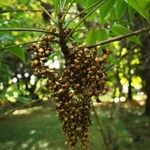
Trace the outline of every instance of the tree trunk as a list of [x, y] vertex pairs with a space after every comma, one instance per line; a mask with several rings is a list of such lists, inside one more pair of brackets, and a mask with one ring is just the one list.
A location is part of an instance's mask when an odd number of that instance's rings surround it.
[[[143, 88], [146, 95], [147, 95], [145, 107], [145, 114], [150, 115], [150, 33], [148, 32], [144, 34], [141, 37], [141, 65], [139, 67], [139, 72], [144, 83], [144, 87]], [[134, 18], [134, 29], [141, 28], [144, 26], [149, 26], [149, 24], [145, 21], [141, 19], [141, 18], [137, 13]]]
[[146, 114], [150, 115], [150, 35], [149, 35], [145, 38], [145, 35], [144, 37], [145, 39], [143, 39], [142, 44], [141, 50], [142, 58], [142, 68], [143, 72], [142, 73], [142, 77], [145, 82], [144, 88], [145, 90], [146, 95], [147, 95], [145, 107], [145, 114]]
[[146, 82], [145, 87], [145, 91], [147, 95], [145, 109], [145, 114], [150, 115], [150, 76], [147, 76], [147, 78], [145, 78], [145, 84]]
[[[128, 94], [127, 98], [128, 100], [132, 100], [133, 99], [132, 96], [132, 84], [131, 86], [132, 80], [131, 67], [131, 63], [133, 52], [131, 56], [130, 54], [128, 57]], [[131, 48], [130, 47], [130, 49], [131, 49]]]
[[132, 96], [132, 84], [131, 86], [132, 80], [132, 76], [130, 76], [128, 80], [128, 85], [129, 83], [128, 88], [128, 100], [132, 100], [133, 99]]

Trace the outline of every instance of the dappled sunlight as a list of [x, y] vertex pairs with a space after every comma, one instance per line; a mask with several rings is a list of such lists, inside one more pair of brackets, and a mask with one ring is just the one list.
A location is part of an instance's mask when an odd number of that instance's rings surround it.
[[[17, 114], [11, 116], [6, 119], [2, 121], [1, 119], [0, 124], [0, 133], [2, 133], [0, 137], [0, 150], [3, 149], [8, 150], [8, 149], [25, 150], [54, 150], [64, 150], [66, 149], [65, 145], [62, 145], [65, 143], [64, 139], [64, 135], [61, 134], [62, 132], [60, 128], [60, 125], [57, 119], [56, 120], [56, 116], [48, 107], [44, 108], [40, 106], [36, 107], [34, 107], [26, 109], [24, 109], [14, 112]], [[2, 145], [2, 141], [4, 141], [3, 143]]]
[[6, 142], [0, 143], [0, 149], [3, 149], [5, 150], [8, 149], [6, 150], [11, 149], [14, 147], [15, 147], [16, 143], [13, 141], [10, 141]]
[[30, 133], [32, 135], [36, 133], [36, 131], [35, 130], [31, 130]]
[[46, 62], [45, 65], [46, 66], [50, 67], [48, 68], [54, 69], [52, 68], [59, 69], [60, 67], [60, 62], [61, 61], [57, 60], [52, 61], [50, 60]]
[[143, 100], [137, 102], [142, 106], [146, 105], [145, 104], [145, 101]]
[[115, 97], [113, 100], [114, 103], [125, 102], [126, 101], [126, 97], [122, 96], [120, 97]]
[[[49, 109], [40, 107], [35, 107], [27, 109], [27, 110], [31, 112], [39, 112], [37, 113], [31, 113], [30, 116], [25, 117], [22, 115], [21, 119], [18, 114], [18, 119], [16, 118], [13, 120], [9, 120], [9, 117], [7, 120], [1, 121], [0, 128], [4, 130], [6, 127], [6, 131], [10, 132], [4, 136], [4, 134], [1, 135], [4, 139], [3, 145], [0, 141], [0, 149], [12, 149], [16, 147], [17, 147], [17, 150], [29, 150], [27, 149], [34, 150], [66, 150], [66, 148], [64, 144], [65, 142], [64, 138], [60, 129], [60, 127], [58, 123], [58, 120], [56, 120], [56, 114], [53, 114], [55, 113], [49, 111]], [[114, 126], [114, 129], [118, 131], [115, 132], [119, 132], [119, 135], [122, 134], [119, 140], [121, 141], [125, 141], [129, 144], [133, 143], [137, 135], [135, 132], [133, 138], [128, 135], [127, 131], [123, 127], [118, 124], [115, 120], [111, 123], [111, 127], [113, 122]], [[97, 146], [97, 150], [100, 145], [99, 144], [103, 141], [98, 133], [98, 127], [94, 120], [95, 116], [93, 112], [92, 113], [92, 121], [94, 121], [92, 126], [91, 139], [91, 150], [96, 146]], [[104, 125], [104, 127], [102, 127], [107, 129], [107, 126], [109, 126], [109, 121], [111, 116], [110, 111], [111, 113], [111, 110], [108, 106], [104, 108], [103, 108], [101, 104], [100, 107], [96, 107], [96, 111], [101, 120]], [[143, 127], [149, 129], [150, 125], [147, 119], [143, 121]], [[141, 122], [141, 119], [136, 118], [131, 122], [135, 122], [135, 126], [141, 124], [142, 126]], [[126, 113], [132, 113], [127, 111], [121, 115], [129, 116]], [[9, 137], [14, 137], [11, 141]], [[129, 120], [128, 122], [128, 126], [130, 124]], [[50, 117], [51, 115], [51, 118], [47, 118], [48, 116]], [[9, 125], [5, 124], [9, 123]], [[5, 140], [5, 136], [7, 137]], [[146, 135], [149, 136], [149, 134]], [[130, 109], [129, 107], [128, 110]]]
[[15, 115], [28, 115], [32, 113], [40, 110], [44, 108], [42, 106], [38, 106], [36, 107], [28, 108], [24, 109], [16, 110], [11, 114]]
[[25, 142], [24, 143], [20, 145], [20, 149], [25, 149], [29, 148], [32, 143], [33, 143], [33, 139], [30, 138], [30, 139]]
[[29, 140], [25, 141], [22, 143], [17, 144], [17, 142], [11, 141], [6, 142], [2, 144], [1, 142], [0, 144], [0, 148], [4, 149], [8, 149], [6, 150], [10, 149], [25, 150], [65, 150], [63, 149], [62, 148], [58, 146], [57, 148], [52, 148], [49, 141], [48, 140], [44, 140], [34, 141], [34, 139], [30, 138]]
[[144, 103], [144, 101], [147, 97], [145, 93], [143, 92], [137, 92], [137, 94], [133, 96], [134, 99], [138, 101], [141, 105], [144, 105], [143, 101]]
[[20, 115], [27, 114], [31, 114], [31, 111], [24, 109], [20, 110], [17, 110], [13, 112], [13, 115]]
[[33, 85], [34, 85], [36, 81], [36, 77], [33, 75], [31, 75], [30, 80], [30, 84]]

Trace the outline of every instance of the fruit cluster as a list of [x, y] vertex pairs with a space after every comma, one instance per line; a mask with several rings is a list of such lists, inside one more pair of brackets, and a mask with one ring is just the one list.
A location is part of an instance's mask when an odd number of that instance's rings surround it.
[[31, 59], [31, 67], [35, 75], [40, 77], [49, 79], [47, 85], [49, 90], [54, 92], [54, 96], [56, 103], [56, 111], [60, 120], [62, 123], [62, 128], [64, 132], [67, 136], [67, 142], [70, 148], [70, 150], [74, 150], [77, 142], [79, 139], [81, 142], [83, 150], [87, 150], [89, 141], [88, 135], [90, 124], [91, 124], [90, 115], [92, 104], [91, 98], [94, 96], [95, 98], [99, 99], [98, 96], [105, 91], [104, 85], [106, 78], [104, 71], [104, 65], [107, 61], [108, 53], [109, 53], [107, 49], [103, 50], [101, 56], [97, 56], [93, 51], [87, 48], [83, 45], [79, 46], [75, 43], [66, 44], [65, 48], [66, 48], [68, 53], [65, 53], [64, 55], [65, 61], [65, 67], [62, 73], [58, 75], [55, 71], [48, 68], [45, 64], [47, 57], [51, 54], [52, 50], [51, 46], [55, 37], [50, 35], [45, 35], [38, 44], [29, 46], [29, 51], [32, 52]]

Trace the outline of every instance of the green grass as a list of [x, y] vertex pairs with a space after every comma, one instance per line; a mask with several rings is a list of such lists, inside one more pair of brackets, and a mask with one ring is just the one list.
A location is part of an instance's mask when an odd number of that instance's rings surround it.
[[34, 149], [39, 150], [48, 148], [52, 149], [56, 149], [56, 150], [60, 148], [62, 149], [66, 149], [65, 145], [64, 144], [64, 137], [61, 133], [61, 128], [59, 123], [54, 113], [48, 109], [44, 110], [40, 109], [40, 110], [33, 112], [32, 114], [26, 115], [12, 116], [1, 121], [0, 124], [0, 135], [1, 133], [0, 140], [0, 149], [3, 150], [12, 149], [16, 150], [27, 149], [35, 150]]
[[[57, 118], [55, 112], [51, 111], [50, 109], [37, 107], [27, 110], [27, 112], [31, 112], [30, 114], [16, 115], [12, 115], [0, 121], [0, 150], [67, 150], [67, 146], [65, 144], [65, 137], [63, 133], [62, 135], [61, 127], [60, 123]], [[148, 130], [149, 128], [149, 124], [150, 118], [139, 118], [138, 126], [136, 123], [136, 115], [131, 117], [126, 115], [122, 121], [119, 119], [109, 120], [109, 111], [105, 109], [100, 108], [98, 111], [100, 118], [103, 130], [105, 131], [105, 135], [107, 135], [107, 140], [109, 140], [111, 146], [113, 146], [115, 150], [141, 150], [141, 149], [145, 150], [149, 150], [150, 144], [150, 139], [148, 138], [150, 135]], [[90, 150], [105, 150], [105, 147], [102, 136], [97, 127], [98, 127], [96, 122], [94, 116], [92, 115], [93, 124], [90, 129]], [[140, 134], [143, 140], [135, 141], [136, 133]], [[79, 143], [77, 146], [77, 150], [81, 149]], [[143, 121], [144, 123], [143, 129], [141, 128]], [[128, 124], [124, 123], [128, 121]], [[145, 127], [146, 125], [146, 131]]]

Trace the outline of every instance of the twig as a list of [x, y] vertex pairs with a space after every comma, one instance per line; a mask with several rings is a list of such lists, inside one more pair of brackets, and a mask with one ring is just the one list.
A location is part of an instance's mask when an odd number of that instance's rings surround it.
[[[13, 10], [9, 9], [11, 10], [0, 10], [0, 14], [14, 12], [42, 12], [44, 10], [38, 10], [28, 9], [22, 10], [24, 9], [11, 9]], [[52, 11], [51, 9], [50, 11]]]
[[56, 36], [59, 37], [59, 34], [45, 30], [32, 28], [0, 28], [0, 32], [5, 31], [17, 31], [30, 32], [28, 31], [33, 32], [37, 32], [48, 33]]
[[60, 13], [62, 11], [61, 6], [62, 8], [62, 4], [61, 0], [59, 0], [59, 11]]
[[71, 34], [72, 36], [72, 32], [73, 34], [75, 30], [84, 20], [96, 10], [106, 1], [104, 0], [102, 2], [97, 5], [96, 6], [96, 7], [91, 10], [88, 14], [84, 16], [80, 22], [73, 28], [67, 37], [68, 38]]
[[64, 22], [65, 18], [69, 11], [74, 1], [75, 0], [73, 0], [71, 1], [69, 6], [65, 12], [65, 13], [62, 18], [62, 22]]
[[64, 0], [64, 3], [62, 5], [62, 10], [64, 10], [66, 3], [67, 0]]
[[[26, 10], [20, 9], [14, 9], [10, 10], [0, 10], [0, 14], [7, 13], [13, 12], [11, 13], [16, 12], [33, 12], [34, 13], [35, 12], [40, 13], [44, 11], [41, 9], [33, 10], [35, 9], [24, 9]], [[69, 14], [73, 14], [78, 15], [77, 13], [73, 12], [66, 12]], [[47, 9], [48, 12], [53, 12], [53, 10], [51, 9]], [[64, 14], [66, 11], [63, 11]]]
[[79, 16], [89, 9], [90, 9], [99, 3], [99, 2], [100, 1], [96, 2], [90, 6], [88, 7], [78, 14], [68, 22], [66, 26], [64, 28], [66, 29], [72, 21], [73, 21]]
[[[42, 5], [38, 4], [40, 6], [38, 7], [42, 7], [41, 8], [51, 19], [55, 25], [59, 28], [58, 23], [56, 22], [48, 11], [48, 10], [45, 9]], [[40, 0], [40, 2], [41, 2], [41, 1]]]
[[148, 28], [143, 28], [130, 33], [123, 35], [122, 35], [108, 39], [95, 44], [88, 46], [86, 47], [88, 48], [92, 48], [106, 44], [117, 41], [119, 41], [126, 38], [136, 35], [146, 32], [150, 31], [150, 27], [146, 27]]

